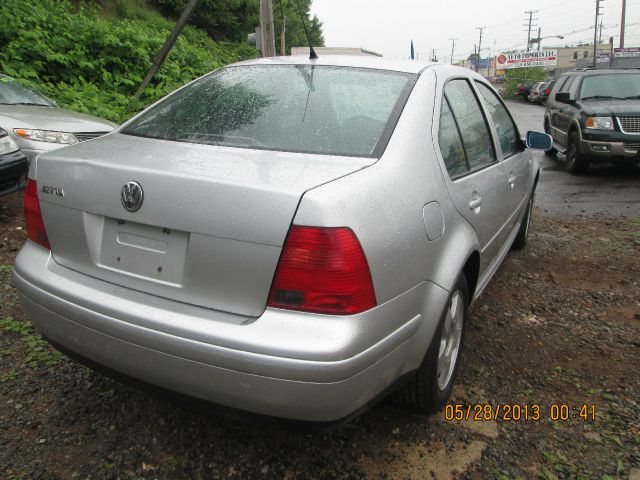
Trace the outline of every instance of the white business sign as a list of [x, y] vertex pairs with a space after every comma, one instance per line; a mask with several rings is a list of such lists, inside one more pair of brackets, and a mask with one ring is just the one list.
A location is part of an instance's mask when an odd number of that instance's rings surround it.
[[614, 57], [619, 58], [627, 58], [640, 57], [640, 48], [635, 47], [633, 48], [615, 48], [614, 51]]
[[537, 51], [511, 53], [503, 53], [498, 55], [496, 59], [496, 67], [499, 69], [524, 68], [533, 67], [540, 67], [553, 66], [557, 65], [557, 50], [543, 50]]

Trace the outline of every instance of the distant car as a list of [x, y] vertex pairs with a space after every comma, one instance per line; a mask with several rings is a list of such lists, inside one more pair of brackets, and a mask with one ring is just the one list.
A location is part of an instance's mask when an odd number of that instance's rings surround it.
[[16, 82], [13, 78], [0, 74], [0, 128], [4, 129], [15, 141], [20, 149], [27, 157], [30, 163], [38, 154], [101, 136], [113, 130], [118, 125], [114, 123], [97, 117], [60, 108], [54, 102], [43, 95]]
[[6, 131], [0, 128], [0, 197], [14, 192], [22, 188], [25, 184], [28, 165], [26, 157], [19, 149], [14, 140], [10, 137]]
[[530, 131], [524, 140], [504, 103], [482, 76], [455, 66], [348, 56], [308, 59], [297, 56], [255, 60], [224, 67], [181, 88], [103, 138], [39, 156], [24, 193], [28, 240], [15, 261], [13, 278], [32, 322], [58, 348], [110, 372], [214, 403], [265, 415], [328, 423], [350, 417], [381, 396], [401, 387], [398, 400], [414, 410], [436, 411], [447, 401], [457, 372], [469, 307], [480, 295], [511, 248], [525, 247], [539, 168], [527, 146], [549, 149], [551, 137]]
[[527, 99], [531, 102], [538, 103], [542, 103], [541, 97], [548, 82], [537, 82], [531, 89]]
[[524, 100], [528, 101], [528, 97], [530, 92], [533, 87], [533, 84], [526, 84], [523, 83], [519, 84], [515, 93], [516, 96], [521, 96]]
[[568, 171], [575, 174], [586, 173], [591, 162], [615, 162], [637, 166], [640, 162], [640, 72], [636, 69], [599, 69], [576, 71], [562, 75], [554, 86], [547, 101], [544, 122], [545, 131], [554, 138], [554, 146], [548, 153], [554, 156], [558, 151], [566, 153]]
[[555, 82], [555, 80], [552, 80], [546, 84], [543, 89], [539, 96], [540, 102], [541, 103], [546, 103], [547, 100]]

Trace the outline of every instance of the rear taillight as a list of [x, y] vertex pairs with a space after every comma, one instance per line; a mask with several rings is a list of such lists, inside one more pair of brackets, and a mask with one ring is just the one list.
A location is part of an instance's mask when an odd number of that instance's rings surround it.
[[27, 237], [31, 240], [47, 249], [51, 249], [43, 222], [38, 197], [37, 183], [28, 178], [25, 190], [24, 199], [24, 214], [27, 232]]
[[376, 306], [376, 300], [368, 264], [361, 246], [353, 231], [348, 228], [325, 228], [292, 226], [288, 234], [280, 258], [268, 300], [268, 306], [285, 309], [309, 312], [342, 315], [356, 314]]
[[547, 88], [544, 93], [548, 96], [550, 93], [551, 89]]

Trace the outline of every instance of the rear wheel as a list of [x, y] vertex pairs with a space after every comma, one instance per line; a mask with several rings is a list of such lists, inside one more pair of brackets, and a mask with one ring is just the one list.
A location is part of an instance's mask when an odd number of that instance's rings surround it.
[[534, 200], [534, 196], [533, 191], [526, 208], [526, 212], [517, 235], [512, 245], [513, 249], [519, 250], [524, 249], [527, 244], [528, 240], [528, 234], [531, 218], [533, 204]]
[[441, 409], [449, 398], [457, 372], [463, 343], [465, 327], [468, 317], [468, 309], [469, 299], [467, 282], [465, 276], [461, 274], [449, 298], [438, 327], [423, 361], [418, 369], [413, 375], [409, 383], [396, 393], [396, 401], [401, 405], [420, 412], [433, 413]]
[[582, 174], [587, 172], [589, 165], [588, 161], [580, 151], [580, 147], [579, 138], [577, 132], [573, 131], [569, 136], [566, 155], [567, 165], [567, 170], [573, 174]]

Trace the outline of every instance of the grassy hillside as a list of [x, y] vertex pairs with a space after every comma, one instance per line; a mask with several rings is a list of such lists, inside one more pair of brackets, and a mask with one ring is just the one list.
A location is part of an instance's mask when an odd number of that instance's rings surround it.
[[37, 0], [25, 8], [23, 0], [0, 0], [0, 72], [17, 78], [41, 91], [65, 107], [120, 122], [128, 118], [131, 114], [183, 84], [222, 65], [255, 56], [255, 50], [245, 44], [212, 40], [204, 31], [188, 26], [183, 31], [172, 51], [139, 102], [131, 105], [130, 100], [175, 23], [147, 8], [143, 0], [103, 0], [99, 3], [72, 3], [67, 0]]

